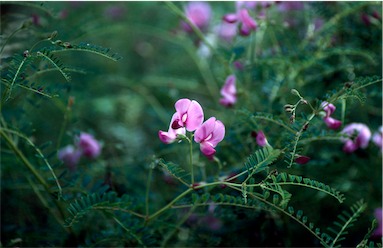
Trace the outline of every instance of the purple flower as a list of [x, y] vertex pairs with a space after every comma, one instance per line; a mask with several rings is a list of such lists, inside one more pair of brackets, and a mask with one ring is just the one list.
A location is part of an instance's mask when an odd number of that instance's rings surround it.
[[309, 162], [311, 158], [306, 156], [301, 155], [297, 155], [296, 159], [295, 157], [295, 162], [299, 164], [303, 164], [302, 165], [307, 163]]
[[195, 131], [195, 135], [194, 138], [195, 142], [200, 143], [200, 149], [203, 154], [210, 159], [214, 156], [216, 150], [214, 149], [220, 141], [222, 141], [225, 135], [225, 128], [223, 123], [215, 118], [216, 117], [211, 117], [206, 121]]
[[216, 32], [218, 33], [218, 37], [227, 42], [230, 43], [234, 40], [233, 39], [237, 34], [237, 24], [235, 23], [231, 23], [224, 21], [222, 21], [220, 25], [217, 27]]
[[[208, 27], [211, 16], [211, 9], [209, 4], [204, 2], [190, 2], [186, 5], [185, 10], [185, 14], [189, 21], [195, 25], [197, 27], [203, 31]], [[182, 26], [185, 31], [188, 32], [192, 32], [192, 29], [188, 23], [182, 22]]]
[[296, 10], [302, 10], [304, 7], [304, 2], [296, 1], [283, 1], [278, 3], [278, 10], [284, 12]]
[[91, 135], [86, 133], [81, 133], [77, 144], [81, 151], [83, 156], [93, 159], [100, 155], [101, 150], [101, 146], [99, 142]]
[[229, 76], [228, 76], [223, 87], [222, 88], [220, 92], [222, 96], [222, 97], [220, 100], [220, 104], [225, 105], [223, 106], [229, 107], [235, 104], [237, 99], [236, 96], [236, 79], [235, 75], [231, 75]]
[[58, 151], [58, 157], [62, 162], [70, 168], [68, 169], [74, 170], [80, 159], [82, 154], [80, 150], [71, 145], [69, 145], [63, 148]]
[[105, 18], [106, 16], [107, 18], [115, 21], [120, 20], [125, 16], [125, 10], [123, 6], [122, 6], [114, 5], [116, 6], [111, 6], [106, 9], [105, 8], [104, 14]]
[[341, 133], [345, 134], [349, 138], [342, 138], [342, 142], [344, 143], [343, 150], [343, 151], [347, 153], [351, 153], [355, 151], [360, 148], [365, 149], [368, 145], [369, 141], [371, 137], [371, 133], [369, 129], [365, 124], [359, 123], [352, 123], [350, 124], [345, 126]]
[[265, 134], [264, 135], [263, 131], [258, 131], [256, 135], [256, 141], [258, 145], [263, 147], [267, 145], [268, 144]]
[[324, 100], [321, 104], [321, 106], [326, 113], [325, 118], [324, 116], [323, 120], [329, 129], [337, 129], [341, 126], [342, 122], [338, 120], [331, 117], [329, 116], [333, 114], [336, 109], [336, 107], [332, 104], [325, 101]]
[[248, 10], [246, 8], [242, 8], [237, 10], [237, 13], [233, 13], [227, 14], [223, 17], [223, 20], [228, 23], [236, 23], [238, 22], [240, 26], [240, 34], [243, 36], [247, 36], [252, 32], [250, 31], [255, 31], [257, 28], [257, 23], [249, 14]]
[[160, 130], [158, 133], [160, 139], [163, 143], [168, 144], [172, 143], [177, 139], [177, 135], [185, 135], [186, 131], [185, 128], [180, 128], [174, 129], [172, 128], [172, 124], [178, 117], [178, 113], [174, 113], [172, 117], [168, 131], [169, 132], [165, 132]]
[[381, 150], [383, 153], [383, 126], [379, 126], [381, 127], [379, 128], [378, 132], [375, 132], [372, 138], [373, 143], [375, 143]]
[[186, 130], [190, 132], [195, 131], [202, 123], [204, 118], [204, 114], [201, 106], [198, 102], [194, 100], [190, 100], [185, 98], [186, 99], [181, 99], [176, 102], [175, 105], [176, 112], [176, 116], [173, 116], [174, 118], [171, 123], [171, 127], [174, 129], [177, 129], [182, 127], [186, 127]]
[[374, 236], [382, 237], [383, 222], [382, 215], [382, 208], [379, 208], [375, 209], [374, 213], [376, 220], [377, 218], [378, 225], [376, 229], [374, 230], [373, 235]]

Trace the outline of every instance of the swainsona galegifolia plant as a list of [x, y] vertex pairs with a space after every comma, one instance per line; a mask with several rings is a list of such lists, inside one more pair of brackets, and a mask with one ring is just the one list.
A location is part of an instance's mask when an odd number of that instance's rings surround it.
[[[79, 2], [31, 3], [2, 1], [3, 41], [1, 45], [2, 75], [1, 118], [2, 226], [1, 243], [5, 246], [54, 246], [213, 247], [295, 247], [377, 247], [381, 241], [381, 75], [381, 2], [182, 2], [148, 3], [132, 2], [106, 3]], [[118, 59], [109, 49], [90, 44], [102, 44], [125, 55], [119, 63], [108, 63]], [[76, 130], [92, 130], [92, 135]], [[96, 54], [109, 60], [97, 60]]]

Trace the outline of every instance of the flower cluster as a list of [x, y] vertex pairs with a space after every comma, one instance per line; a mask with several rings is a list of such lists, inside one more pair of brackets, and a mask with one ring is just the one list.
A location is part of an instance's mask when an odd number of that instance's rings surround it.
[[325, 117], [323, 119], [328, 128], [333, 129], [338, 129], [342, 124], [342, 122], [331, 117], [331, 116], [334, 112], [336, 109], [336, 107], [332, 104], [325, 101], [324, 100], [321, 104], [321, 106], [326, 113]]
[[66, 165], [72, 170], [74, 170], [79, 161], [82, 156], [87, 158], [94, 159], [100, 155], [101, 151], [101, 146], [99, 142], [91, 135], [87, 133], [81, 133], [75, 140], [74, 145], [69, 145], [63, 148], [58, 151], [58, 158]]
[[222, 141], [225, 135], [225, 128], [223, 123], [214, 117], [210, 118], [204, 122], [204, 115], [202, 107], [197, 101], [184, 98], [179, 100], [175, 104], [176, 111], [173, 115], [167, 132], [159, 130], [158, 134], [159, 138], [163, 143], [168, 144], [172, 143], [186, 134], [186, 131], [190, 132], [194, 132], [194, 141], [200, 144], [200, 149], [203, 154], [210, 159], [214, 156], [216, 150], [214, 149], [220, 141]]

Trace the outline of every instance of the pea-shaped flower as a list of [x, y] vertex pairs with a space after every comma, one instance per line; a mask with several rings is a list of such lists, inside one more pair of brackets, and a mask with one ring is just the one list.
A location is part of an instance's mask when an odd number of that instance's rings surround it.
[[[185, 10], [185, 15], [189, 20], [192, 23], [201, 30], [204, 31], [207, 29], [211, 16], [211, 9], [209, 4], [204, 2], [191, 2], [186, 5]], [[191, 32], [193, 30], [192, 29], [189, 24], [188, 24], [184, 22], [182, 24], [183, 29], [187, 32]]]
[[374, 134], [372, 138], [373, 143], [375, 143], [381, 150], [383, 153], [383, 126], [380, 126], [379, 130], [376, 132]]
[[351, 153], [355, 151], [360, 148], [364, 149], [368, 146], [370, 138], [371, 138], [371, 132], [368, 127], [364, 124], [360, 123], [352, 123], [350, 124], [345, 126], [341, 133], [345, 134], [347, 136], [346, 138], [342, 138], [343, 143], [345, 143], [343, 149], [343, 151], [347, 153]]
[[62, 162], [70, 168], [68, 169], [74, 170], [78, 163], [80, 159], [82, 154], [80, 150], [71, 145], [69, 145], [63, 148], [58, 151], [58, 157]]
[[194, 100], [184, 99], [179, 99], [175, 104], [176, 114], [172, 119], [171, 124], [171, 128], [176, 129], [183, 127], [185, 127], [187, 131], [192, 132], [196, 130], [202, 124], [204, 117], [204, 115], [203, 110], [201, 106], [198, 102]]
[[215, 148], [220, 141], [222, 141], [225, 135], [225, 128], [223, 123], [215, 118], [216, 117], [211, 117], [200, 126], [195, 132], [194, 137], [194, 141], [198, 143], [200, 143], [200, 149], [203, 154], [210, 159], [213, 157], [216, 152]]
[[99, 142], [91, 135], [87, 133], [81, 133], [78, 142], [78, 147], [79, 147], [81, 151], [83, 156], [93, 159], [100, 155], [101, 150], [101, 146]]
[[342, 122], [338, 120], [331, 117], [330, 115], [332, 115], [336, 109], [336, 107], [332, 104], [325, 101], [324, 100], [321, 104], [321, 105], [326, 113], [325, 117], [323, 119], [328, 128], [333, 129], [337, 129], [341, 126]]
[[185, 135], [186, 131], [184, 127], [175, 129], [172, 128], [172, 124], [177, 120], [177, 124], [178, 123], [178, 119], [177, 119], [179, 115], [178, 113], [174, 113], [171, 120], [169, 127], [168, 132], [165, 132], [160, 130], [158, 133], [160, 139], [163, 143], [168, 144], [172, 143], [177, 139], [177, 135]]
[[220, 92], [222, 96], [221, 100], [220, 98], [220, 103], [224, 106], [229, 107], [235, 104], [237, 100], [236, 93], [237, 93], [236, 88], [236, 79], [235, 75], [232, 75], [228, 76], [223, 87], [222, 88]]

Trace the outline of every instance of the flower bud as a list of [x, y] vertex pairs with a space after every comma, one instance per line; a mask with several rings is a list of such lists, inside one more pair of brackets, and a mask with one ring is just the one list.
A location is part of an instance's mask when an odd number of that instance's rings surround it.
[[289, 104], [285, 104], [287, 105], [284, 105], [284, 110], [289, 113], [292, 113], [294, 109], [294, 106]]
[[291, 89], [291, 94], [299, 96], [299, 92], [295, 89]]

